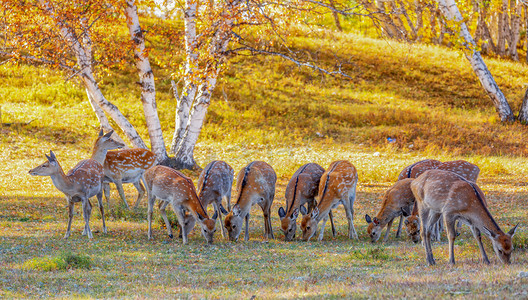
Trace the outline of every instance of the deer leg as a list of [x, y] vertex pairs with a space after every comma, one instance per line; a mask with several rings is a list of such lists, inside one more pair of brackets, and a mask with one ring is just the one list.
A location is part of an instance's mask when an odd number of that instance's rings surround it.
[[228, 237], [227, 231], [225, 227], [223, 225], [224, 223], [222, 219], [222, 214], [220, 209], [218, 203], [215, 202], [214, 205], [215, 212], [217, 212], [220, 224], [222, 236], [224, 239]]
[[93, 237], [89, 225], [89, 221], [92, 207], [90, 202], [89, 199], [83, 199], [82, 203], [83, 207], [83, 215], [85, 222], [85, 232], [83, 232], [83, 236], [85, 234], [87, 234], [89, 239], [92, 239]]
[[431, 244], [431, 229], [428, 224], [430, 223], [430, 221], [429, 210], [425, 209], [419, 209], [421, 228], [422, 228], [421, 232], [421, 236], [425, 250], [426, 254], [426, 260], [429, 264], [430, 265], [434, 265], [435, 261], [433, 256]]
[[387, 226], [383, 241], [384, 243], [387, 242], [391, 227], [393, 223], [394, 219], [392, 219], [388, 222]]
[[104, 197], [106, 198], [107, 204], [107, 208], [110, 212], [110, 184], [107, 182], [103, 182], [102, 187], [102, 189], [104, 193]]
[[153, 238], [152, 233], [152, 225], [153, 209], [155, 200], [155, 196], [151, 195], [151, 194], [149, 191], [148, 205], [147, 217], [148, 221], [148, 239], [150, 240]]
[[64, 237], [64, 239], [68, 239], [71, 233], [71, 225], [73, 217], [74, 209], [74, 203], [72, 202], [68, 199], [68, 220], [67, 231]]
[[455, 264], [454, 251], [454, 243], [456, 236], [456, 231], [455, 227], [456, 223], [456, 219], [452, 217], [448, 217], [447, 215], [444, 215], [443, 218], [445, 224], [449, 245], [449, 263], [454, 265]]
[[490, 264], [490, 262], [487, 255], [485, 251], [485, 249], [482, 243], [480, 230], [475, 227], [476, 226], [471, 226], [471, 230], [474, 236], [478, 243], [481, 254], [482, 261], [487, 264]]
[[138, 181], [133, 183], [134, 187], [136, 188], [138, 192], [138, 196], [136, 201], [134, 205], [134, 209], [137, 209], [146, 191], [145, 187], [141, 181], [144, 179], [142, 178]]
[[327, 221], [329, 217], [327, 216], [329, 215], [325, 216], [322, 220], [321, 228], [319, 233], [318, 240], [319, 241], [321, 241], [323, 239], [324, 235], [324, 229]]
[[182, 236], [183, 242], [184, 245], [188, 243], [188, 232], [186, 231], [184, 217], [184, 212], [182, 208], [177, 206], [173, 204], [173, 209], [175, 212], [182, 232]]
[[329, 216], [331, 227], [333, 237], [336, 237], [336, 232], [335, 225], [333, 219], [333, 214], [331, 210], [329, 212]]
[[115, 184], [121, 198], [125, 204], [125, 205], [127, 209], [131, 209], [130, 208], [126, 200], [126, 199], [124, 191], [122, 184], [122, 182], [121, 178], [119, 178], [115, 180]]
[[107, 228], [105, 222], [105, 218], [103, 200], [103, 193], [101, 190], [101, 192], [97, 194], [98, 205], [100, 210], [102, 219], [103, 227], [103, 233], [106, 234], [107, 232]]
[[172, 239], [173, 238], [172, 229], [171, 225], [167, 217], [166, 212], [166, 207], [168, 206], [169, 202], [163, 201], [162, 202], [160, 206], [160, 213], [165, 223], [167, 231], [168, 237]]
[[231, 198], [231, 194], [232, 190], [231, 189], [231, 185], [230, 184], [229, 189], [228, 193], [224, 196], [226, 203], [228, 212], [229, 211], [231, 211], [231, 206], [230, 202]]
[[268, 238], [273, 239], [274, 239], [273, 230], [271, 222], [271, 208], [269, 205], [266, 210], [266, 213], [267, 217], [265, 217], [268, 227]]
[[354, 210], [353, 206], [356, 198], [356, 183], [353, 188], [352, 192], [349, 195], [349, 210], [350, 216], [349, 225], [349, 237], [358, 240], [358, 235], [356, 231], [353, 223], [354, 219]]
[[248, 213], [245, 218], [245, 241], [248, 241], [249, 239], [249, 220], [250, 214]]
[[396, 234], [396, 236], [394, 237], [398, 238], [400, 237], [403, 221], [403, 217], [404, 219], [403, 215], [400, 215], [400, 218], [398, 228]]

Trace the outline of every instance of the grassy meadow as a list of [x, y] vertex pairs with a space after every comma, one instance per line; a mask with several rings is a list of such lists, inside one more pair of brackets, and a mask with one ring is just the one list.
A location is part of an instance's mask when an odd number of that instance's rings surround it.
[[[237, 171], [252, 160], [265, 160], [275, 168], [278, 178], [272, 218], [276, 240], [264, 241], [262, 213], [255, 206], [250, 222], [250, 242], [225, 242], [218, 230], [214, 246], [207, 246], [196, 228], [191, 234], [189, 245], [183, 246], [178, 239], [169, 240], [159, 215], [155, 209], [154, 241], [147, 241], [146, 200], [134, 212], [124, 209], [116, 190], [112, 190], [112, 209], [107, 212], [108, 235], [103, 234], [99, 210], [94, 207], [90, 224], [95, 237], [92, 241], [81, 235], [82, 221], [80, 206], [76, 207], [71, 238], [63, 240], [67, 217], [66, 201], [48, 178], [29, 176], [28, 170], [43, 162], [45, 153], [52, 149], [66, 170], [88, 155], [99, 126], [84, 92], [74, 81], [65, 82], [66, 75], [40, 67], [0, 64], [1, 150], [0, 177], [0, 298], [70, 297], [85, 298], [335, 298], [347, 297], [368, 298], [395, 297], [420, 298], [452, 297], [477, 298], [528, 298], [528, 228], [528, 169], [526, 165], [528, 128], [519, 124], [501, 124], [490, 102], [461, 53], [433, 46], [401, 44], [396, 42], [369, 38], [357, 34], [322, 31], [307, 37], [292, 37], [292, 47], [319, 59], [322, 65], [331, 66], [336, 57], [345, 63], [342, 68], [353, 80], [327, 77], [273, 57], [234, 57], [216, 89], [195, 153], [196, 159], [202, 167], [215, 158], [225, 160]], [[406, 238], [394, 238], [395, 226], [388, 243], [371, 244], [366, 233], [365, 213], [376, 214], [384, 191], [393, 184], [403, 167], [426, 157], [444, 160], [465, 159], [481, 167], [479, 184], [486, 194], [491, 213], [505, 232], [519, 222], [510, 266], [499, 264], [488, 239], [483, 238], [492, 263], [489, 267], [478, 262], [479, 250], [468, 228], [464, 227], [455, 247], [456, 266], [448, 265], [447, 239], [433, 245], [437, 266], [426, 266], [423, 246], [413, 244]], [[360, 241], [349, 241], [346, 236], [347, 223], [342, 207], [335, 212], [338, 236], [333, 238], [328, 227], [323, 242], [283, 242], [277, 209], [284, 204], [284, 189], [292, 173], [306, 162], [316, 162], [325, 167], [337, 159], [348, 159], [357, 167], [359, 175], [358, 194], [355, 206], [355, 224]], [[147, 135], [133, 66], [128, 69], [102, 75], [102, 91], [136, 126], [142, 137]], [[519, 108], [528, 75], [528, 65], [488, 58], [487, 63], [514, 110]], [[167, 145], [172, 137], [175, 101], [172, 96], [168, 71], [155, 66], [158, 106]], [[131, 185], [124, 187], [130, 202], [135, 200], [136, 190]], [[196, 183], [199, 173], [187, 173]]]

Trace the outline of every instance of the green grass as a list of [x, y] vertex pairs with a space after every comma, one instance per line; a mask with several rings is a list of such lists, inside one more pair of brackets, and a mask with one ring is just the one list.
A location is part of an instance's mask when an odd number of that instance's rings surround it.
[[[42, 68], [4, 64], [0, 66], [1, 123], [0, 149], [0, 297], [151, 298], [277, 298], [405, 297], [412, 298], [455, 296], [500, 298], [527, 297], [528, 281], [517, 276], [528, 266], [526, 217], [528, 213], [528, 172], [525, 161], [527, 128], [518, 124], [500, 124], [489, 100], [459, 53], [432, 46], [410, 45], [367, 38], [354, 34], [344, 34], [322, 31], [309, 37], [292, 37], [292, 47], [319, 58], [321, 65], [331, 68], [336, 54], [353, 81], [329, 78], [271, 57], [236, 58], [231, 63], [214, 94], [205, 125], [194, 155], [201, 167], [214, 159], [224, 159], [237, 171], [252, 160], [266, 160], [275, 168], [279, 179], [271, 218], [277, 240], [263, 241], [262, 213], [255, 207], [250, 222], [250, 242], [229, 243], [217, 234], [215, 244], [209, 247], [196, 229], [191, 233], [189, 245], [183, 246], [178, 239], [169, 240], [156, 208], [153, 241], [148, 241], [145, 200], [137, 211], [126, 211], [114, 189], [112, 196], [112, 209], [107, 212], [108, 235], [102, 234], [101, 213], [94, 207], [90, 224], [95, 237], [92, 241], [81, 235], [83, 222], [77, 205], [70, 240], [63, 240], [67, 218], [64, 196], [54, 188], [49, 178], [28, 176], [28, 170], [44, 161], [44, 153], [53, 150], [66, 170], [88, 156], [98, 125], [84, 92], [75, 82], [64, 82], [65, 75]], [[488, 240], [484, 242], [493, 265], [478, 264], [478, 248], [469, 231], [464, 228], [455, 248], [457, 266], [447, 265], [448, 254], [446, 241], [432, 245], [438, 265], [426, 267], [423, 248], [403, 238], [395, 239], [392, 233], [388, 244], [370, 244], [363, 215], [377, 212], [384, 191], [392, 184], [403, 167], [423, 158], [466, 159], [481, 167], [479, 185], [485, 191], [492, 215], [504, 231], [521, 222], [514, 244], [513, 263], [509, 267], [499, 264]], [[345, 236], [347, 221], [341, 208], [335, 211], [338, 237], [332, 239], [328, 228], [323, 242], [283, 242], [276, 211], [284, 202], [284, 189], [292, 173], [305, 162], [316, 162], [326, 167], [336, 159], [348, 159], [357, 167], [359, 175], [358, 196], [355, 206], [356, 226], [361, 240], [349, 241]], [[111, 73], [102, 78], [104, 94], [127, 115], [143, 137], [147, 136], [133, 68]], [[514, 109], [518, 109], [528, 71], [527, 65], [487, 58], [487, 63]], [[174, 104], [167, 72], [154, 65], [160, 116], [167, 144], [171, 138], [174, 116]], [[124, 186], [128, 199], [135, 199], [136, 191], [132, 186]], [[395, 143], [387, 143], [387, 137], [397, 138]], [[188, 173], [196, 181], [199, 174]]]

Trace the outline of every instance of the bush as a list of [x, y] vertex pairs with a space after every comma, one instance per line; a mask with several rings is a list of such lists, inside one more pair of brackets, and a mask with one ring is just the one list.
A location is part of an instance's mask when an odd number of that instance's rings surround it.
[[23, 263], [22, 268], [26, 270], [51, 271], [59, 270], [76, 269], [91, 269], [91, 260], [89, 256], [85, 255], [66, 252], [67, 253], [62, 253], [55, 257], [45, 257], [33, 258]]

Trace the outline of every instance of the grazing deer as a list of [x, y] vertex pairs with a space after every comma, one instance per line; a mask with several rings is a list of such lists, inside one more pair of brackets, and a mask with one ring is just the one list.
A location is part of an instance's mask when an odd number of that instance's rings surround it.
[[228, 209], [231, 209], [230, 204], [232, 185], [234, 177], [234, 172], [233, 168], [223, 161], [216, 160], [209, 163], [202, 172], [199, 177], [198, 183], [199, 197], [200, 201], [205, 208], [207, 208], [209, 204], [213, 204], [215, 212], [219, 216], [220, 226], [222, 231], [222, 235], [225, 239], [228, 235], [224, 226], [223, 227], [222, 213], [227, 214], [228, 213], [222, 205], [222, 199], [225, 199]]
[[[409, 216], [408, 210], [402, 209], [402, 215], [407, 218], [405, 220], [406, 232], [409, 237], [414, 243], [418, 243], [420, 240], [420, 220], [418, 214], [418, 208], [416, 202], [414, 202], [412, 213]], [[443, 229], [442, 221], [440, 219], [433, 227], [431, 231], [432, 235], [434, 241], [441, 241], [441, 233]]]
[[[144, 175], [146, 183], [148, 196], [148, 238], [152, 240], [152, 230], [151, 226], [153, 213], [153, 208], [156, 198], [171, 204], [176, 214], [182, 232], [183, 244], [187, 244], [188, 240], [188, 228], [185, 224], [184, 209], [188, 210], [200, 225], [202, 234], [208, 243], [212, 244], [215, 230], [216, 213], [211, 220], [200, 202], [193, 183], [191, 179], [179, 172], [169, 167], [158, 165], [147, 170]], [[169, 237], [173, 238], [165, 211], [166, 204], [160, 207], [162, 216], [167, 226]]]
[[237, 200], [231, 211], [227, 215], [224, 221], [227, 230], [231, 241], [237, 241], [240, 234], [243, 221], [245, 218], [245, 241], [249, 240], [249, 226], [250, 210], [253, 205], [258, 204], [261, 208], [263, 212], [265, 232], [264, 236], [265, 240], [269, 238], [274, 239], [270, 216], [270, 212], [275, 193], [275, 185], [277, 178], [276, 173], [270, 165], [262, 161], [253, 161], [237, 173]]
[[489, 260], [484, 249], [481, 239], [481, 232], [487, 235], [491, 240], [495, 253], [503, 263], [509, 264], [513, 247], [511, 239], [515, 234], [518, 224], [507, 233], [503, 232], [493, 218], [487, 208], [484, 194], [476, 184], [452, 172], [441, 170], [428, 170], [410, 184], [417, 201], [422, 230], [421, 235], [425, 249], [427, 262], [431, 265], [435, 264], [430, 241], [432, 225], [442, 217], [445, 224], [449, 242], [449, 262], [454, 265], [454, 241], [456, 236], [455, 225], [456, 220], [460, 219], [469, 224], [473, 234], [479, 245], [482, 260], [489, 265]]
[[407, 178], [396, 182], [384, 195], [382, 205], [376, 217], [372, 218], [367, 214], [365, 216], [366, 222], [368, 223], [368, 227], [367, 231], [371, 238], [372, 243], [376, 242], [380, 237], [384, 227], [387, 226], [387, 229], [383, 241], [386, 242], [393, 222], [396, 217], [400, 216], [409, 215], [406, 213], [412, 209], [415, 199], [409, 184], [415, 179]]
[[[183, 223], [184, 227], [180, 227], [180, 237], [183, 237], [183, 232], [187, 232], [187, 235], [191, 232], [195, 225], [196, 221], [193, 215], [187, 210], [183, 207], [181, 207], [183, 211]], [[168, 235], [171, 239], [174, 237], [172, 233], [172, 227], [167, 217], [166, 212], [166, 208], [170, 203], [171, 202], [161, 201], [159, 204], [160, 213], [165, 223]]]
[[467, 180], [476, 183], [480, 171], [479, 167], [471, 163], [464, 160], [457, 160], [451, 161], [444, 162], [438, 165], [436, 169], [448, 171], [453, 172], [461, 176]]
[[132, 183], [138, 191], [138, 196], [133, 208], [137, 208], [146, 191], [144, 186], [141, 181], [144, 182], [143, 175], [146, 170], [154, 166], [156, 159], [155, 154], [148, 150], [140, 148], [135, 148], [133, 149], [125, 149], [112, 151], [108, 151], [104, 164], [104, 174], [103, 191], [108, 205], [108, 209], [110, 209], [110, 182], [115, 184], [120, 196], [127, 208], [129, 208], [122, 185], [124, 183]]
[[104, 174], [102, 164], [108, 150], [124, 147], [125, 145], [110, 138], [113, 131], [103, 135], [102, 129], [94, 144], [91, 158], [81, 161], [66, 174], [64, 172], [54, 153], [50, 150], [50, 156], [46, 155], [47, 161], [39, 166], [29, 171], [29, 174], [35, 176], [50, 176], [55, 187], [65, 194], [68, 205], [68, 220], [67, 231], [64, 237], [66, 240], [70, 235], [74, 209], [74, 203], [81, 202], [85, 224], [82, 235], [87, 235], [90, 239], [94, 238], [89, 226], [89, 221], [92, 207], [89, 198], [96, 195], [101, 213], [103, 225], [103, 232], [107, 233], [105, 222], [104, 210], [102, 202], [102, 183]]
[[324, 229], [328, 216], [330, 210], [336, 208], [339, 204], [343, 204], [347, 216], [348, 224], [348, 234], [349, 238], [358, 239], [353, 223], [353, 215], [354, 213], [353, 206], [356, 196], [356, 189], [358, 178], [357, 171], [353, 164], [346, 160], [332, 162], [327, 170], [322, 176], [320, 181], [318, 194], [319, 201], [317, 206], [309, 215], [303, 205], [301, 207], [302, 213], [306, 213], [301, 222], [301, 228], [303, 232], [303, 240], [307, 241], [316, 233], [318, 224], [322, 219], [323, 221], [319, 235], [318, 240], [322, 240], [324, 233]]

